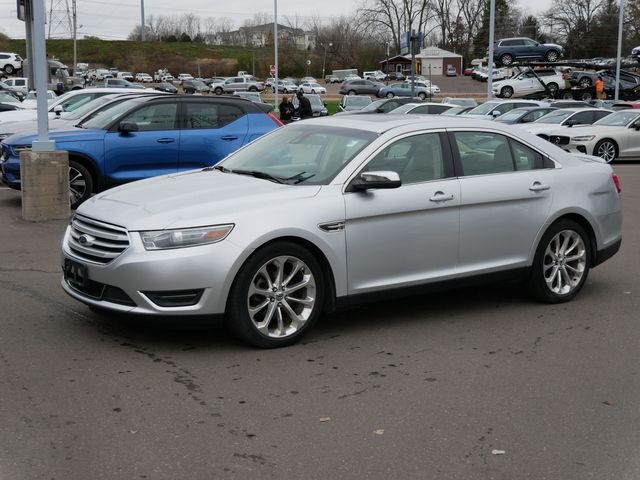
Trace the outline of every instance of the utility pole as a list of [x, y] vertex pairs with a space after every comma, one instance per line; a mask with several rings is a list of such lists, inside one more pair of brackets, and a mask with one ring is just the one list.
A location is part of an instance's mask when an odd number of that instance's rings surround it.
[[274, 108], [274, 112], [277, 113], [279, 112], [278, 96], [278, 78], [279, 74], [278, 55], [278, 36], [277, 13], [277, 0], [274, 0], [274, 58], [275, 74], [275, 78], [274, 87], [275, 85], [274, 99], [275, 103]]
[[144, 0], [141, 0], [141, 41], [144, 42], [146, 38], [145, 13], [144, 15]]
[[390, 84], [389, 83], [389, 49], [390, 43], [388, 40], [386, 43], [386, 85]]
[[495, 0], [490, 0], [490, 9], [489, 32], [489, 43], [488, 66], [487, 95], [487, 100], [491, 99], [493, 95], [493, 78], [492, 80], [493, 73], [494, 51], [494, 37], [495, 15]]
[[326, 62], [327, 50], [327, 46], [330, 47], [332, 47], [332, 43], [331, 42], [327, 44], [323, 44], [324, 49], [324, 53], [322, 71], [322, 75], [323, 81], [325, 78], [325, 70]]
[[615, 91], [614, 100], [618, 102], [619, 96], [620, 76], [622, 43], [623, 29], [624, 7], [624, 0], [620, 0], [619, 15], [618, 38], [617, 49], [616, 70]]
[[411, 29], [410, 43], [409, 41], [411, 52], [411, 67], [410, 71], [411, 75], [411, 97], [413, 98], [415, 95], [415, 50], [414, 45], [416, 37], [415, 32]]

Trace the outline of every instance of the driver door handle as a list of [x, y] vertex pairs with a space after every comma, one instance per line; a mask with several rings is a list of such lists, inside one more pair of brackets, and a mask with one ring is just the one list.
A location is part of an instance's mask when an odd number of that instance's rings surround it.
[[225, 141], [230, 141], [237, 140], [238, 138], [237, 136], [233, 136], [227, 135], [229, 136], [224, 136], [220, 138]]
[[445, 194], [441, 191], [436, 191], [434, 195], [429, 198], [430, 201], [435, 202], [442, 202], [451, 200], [455, 199], [453, 194]]
[[548, 185], [540, 184], [542, 183], [535, 181], [529, 188], [530, 191], [535, 192], [539, 192], [549, 190], [551, 187]]
[[175, 142], [175, 139], [173, 138], [160, 138], [156, 140], [158, 141], [156, 142], [161, 143], [171, 143]]

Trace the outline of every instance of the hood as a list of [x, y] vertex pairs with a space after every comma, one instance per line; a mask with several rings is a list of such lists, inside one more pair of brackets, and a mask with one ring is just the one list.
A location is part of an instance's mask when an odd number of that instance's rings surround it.
[[[0, 126], [0, 135], [30, 132], [35, 133], [37, 129], [37, 119], [28, 120], [9, 122], [3, 122]], [[70, 129], [73, 125], [74, 121], [66, 120], [62, 117], [56, 117], [55, 114], [50, 114], [49, 125], [49, 130], [60, 129]], [[52, 118], [51, 115], [55, 115]]]
[[312, 197], [319, 192], [321, 186], [300, 186], [279, 184], [245, 175], [230, 174], [213, 170], [205, 171], [198, 170], [172, 175], [162, 176], [136, 182], [105, 191], [82, 204], [78, 209], [78, 213], [106, 222], [122, 226], [130, 230], [156, 230], [168, 228], [183, 228], [228, 223], [236, 223], [245, 211], [254, 214], [261, 209], [265, 209], [265, 214], [273, 213], [274, 205], [281, 207], [297, 199]]
[[[67, 142], [88, 141], [103, 140], [105, 134], [105, 130], [96, 130], [77, 128], [53, 131], [49, 131], [49, 138], [58, 142]], [[37, 134], [33, 130], [25, 133], [18, 133], [9, 137], [6, 141], [6, 143], [14, 145], [29, 145], [37, 138]]]

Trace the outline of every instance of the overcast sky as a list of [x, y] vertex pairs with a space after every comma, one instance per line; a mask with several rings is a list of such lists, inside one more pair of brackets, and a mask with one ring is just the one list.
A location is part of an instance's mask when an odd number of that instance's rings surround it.
[[[78, 30], [80, 35], [93, 35], [108, 39], [124, 39], [136, 24], [140, 23], [140, 0], [77, 0]], [[180, 15], [186, 13], [194, 13], [202, 17], [216, 17], [225, 16], [230, 18], [238, 25], [252, 17], [254, 13], [263, 12], [273, 13], [273, 2], [269, 0], [189, 0], [181, 2], [174, 0], [145, 0], [145, 15]], [[303, 21], [307, 17], [318, 16], [324, 19], [339, 15], [353, 13], [359, 2], [351, 0], [278, 0], [278, 17], [298, 15]], [[16, 19], [16, 0], [0, 0], [0, 30], [14, 38], [24, 38], [24, 24]], [[547, 8], [552, 0], [519, 0], [520, 5], [531, 13], [537, 13]], [[45, 0], [48, 11], [51, 0]], [[52, 0], [64, 4], [65, 0]]]

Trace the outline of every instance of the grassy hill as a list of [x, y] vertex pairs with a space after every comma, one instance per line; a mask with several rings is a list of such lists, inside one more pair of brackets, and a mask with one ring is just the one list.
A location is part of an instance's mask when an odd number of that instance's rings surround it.
[[[253, 56], [255, 59], [255, 76], [264, 77], [268, 75], [269, 65], [273, 63], [273, 49], [269, 47], [250, 49], [243, 47], [213, 46], [192, 42], [169, 42], [108, 41], [96, 39], [77, 40], [77, 61], [91, 64], [89, 68], [116, 67], [124, 71], [151, 73], [159, 68], [167, 68], [175, 75], [182, 72], [197, 74], [199, 65], [201, 76], [232, 75], [239, 70], [252, 71]], [[314, 52], [296, 50], [281, 52], [281, 75], [305, 75], [305, 61], [310, 58], [316, 67], [320, 64]], [[47, 40], [47, 50], [49, 57], [55, 57], [71, 67], [73, 61], [73, 41], [65, 40]], [[0, 51], [15, 52], [24, 56], [26, 48], [24, 40], [0, 40]], [[321, 74], [312, 70], [311, 74]]]

